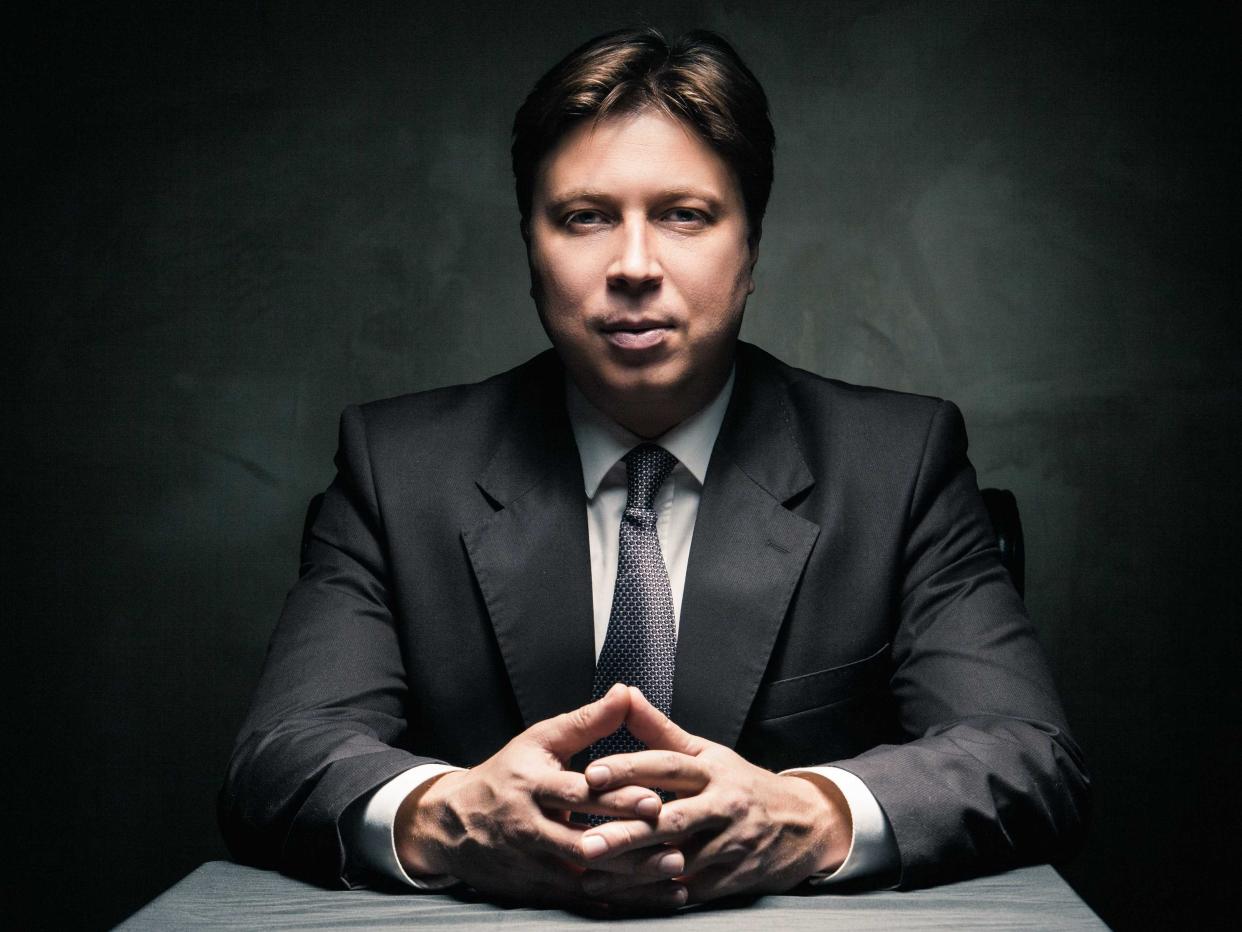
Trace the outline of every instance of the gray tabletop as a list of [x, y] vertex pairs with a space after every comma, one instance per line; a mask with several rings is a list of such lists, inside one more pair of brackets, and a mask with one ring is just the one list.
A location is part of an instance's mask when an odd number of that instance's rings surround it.
[[[504, 924], [511, 928], [578, 929], [601, 923], [559, 910], [503, 907], [446, 894], [326, 890], [277, 874], [219, 861], [206, 863], [118, 927], [123, 930], [232, 929], [404, 929], [416, 923], [420, 928], [461, 928], [476, 924]], [[800, 930], [849, 929], [1102, 929], [1106, 927], [1050, 866], [1039, 866], [920, 891], [766, 896], [739, 908], [690, 909], [667, 918], [610, 920], [609, 925], [661, 927], [666, 930], [771, 928]]]

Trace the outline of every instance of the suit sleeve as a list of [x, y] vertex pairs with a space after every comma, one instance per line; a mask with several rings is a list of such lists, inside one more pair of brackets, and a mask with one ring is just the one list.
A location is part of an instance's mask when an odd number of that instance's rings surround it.
[[347, 886], [344, 851], [338, 827], [346, 808], [378, 786], [415, 765], [434, 762], [401, 749], [407, 721], [405, 672], [389, 602], [382, 516], [372, 478], [363, 411], [353, 406], [342, 415], [336, 477], [325, 494], [321, 510], [312, 527], [298, 581], [289, 594], [269, 646], [253, 703], [237, 740], [219, 801], [220, 824], [231, 853], [241, 862], [284, 871], [324, 885]]
[[959, 410], [943, 401], [931, 420], [908, 511], [900, 617], [893, 640], [892, 693], [906, 744], [882, 745], [837, 765], [861, 778], [879, 802], [892, 826], [900, 857], [900, 888], [923, 886], [977, 873], [1063, 857], [1077, 847], [1085, 828], [1089, 783], [1080, 751], [1069, 734], [1045, 658], [1021, 602], [997, 556], [995, 538], [966, 455], [967, 439]]

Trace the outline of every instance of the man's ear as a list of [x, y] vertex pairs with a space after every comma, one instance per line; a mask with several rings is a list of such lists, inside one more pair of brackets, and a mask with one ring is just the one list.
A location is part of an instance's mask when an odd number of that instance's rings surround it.
[[756, 240], [749, 244], [748, 285], [747, 294], [751, 294], [755, 291], [754, 272], [759, 256], [759, 242]]

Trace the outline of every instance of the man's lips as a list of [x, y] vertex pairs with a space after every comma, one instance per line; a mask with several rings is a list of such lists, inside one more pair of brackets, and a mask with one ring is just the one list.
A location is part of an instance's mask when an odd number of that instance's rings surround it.
[[601, 329], [606, 340], [615, 347], [625, 350], [642, 350], [657, 346], [670, 334], [673, 328], [665, 322], [654, 320], [638, 320], [636, 321], [614, 321], [606, 323]]

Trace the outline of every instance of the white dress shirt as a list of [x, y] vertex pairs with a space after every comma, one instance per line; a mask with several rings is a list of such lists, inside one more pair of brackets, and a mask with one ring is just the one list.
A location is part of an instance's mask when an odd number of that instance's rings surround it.
[[[581, 460], [587, 516], [592, 586], [595, 655], [598, 659], [607, 633], [618, 563], [619, 526], [627, 495], [625, 454], [645, 440], [621, 427], [589, 403], [576, 387], [567, 380], [567, 404], [571, 426]], [[675, 626], [679, 623], [686, 572], [701, 493], [712, 452], [732, 391], [734, 379], [732, 373], [721, 391], [707, 406], [654, 441], [679, 461], [658, 491], [653, 505], [657, 515], [657, 533], [670, 580]], [[396, 855], [394, 828], [397, 809], [406, 796], [432, 777], [461, 768], [427, 763], [401, 773], [349, 808], [340, 827], [349, 863], [418, 889], [441, 889], [456, 882], [452, 877], [409, 876]], [[827, 884], [894, 871], [899, 861], [890, 823], [872, 794], [858, 777], [838, 767], [805, 767], [783, 772], [835, 783], [845, 797], [854, 827], [848, 856], [836, 872], [811, 878], [812, 884]]]

